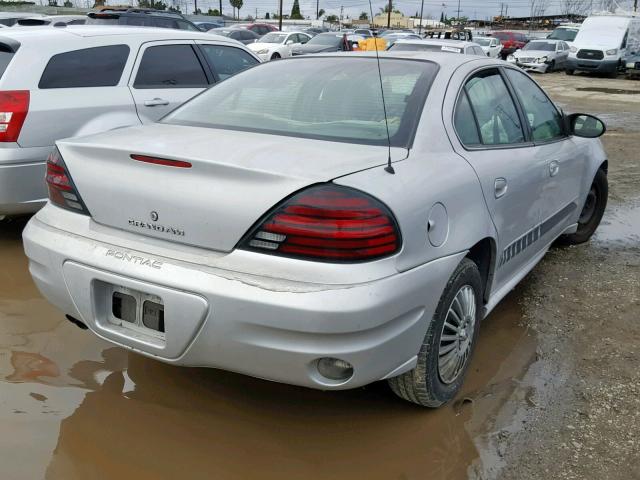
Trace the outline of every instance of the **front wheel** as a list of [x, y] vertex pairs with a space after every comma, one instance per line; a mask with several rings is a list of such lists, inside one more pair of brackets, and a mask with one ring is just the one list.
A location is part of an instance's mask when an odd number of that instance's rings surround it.
[[606, 207], [608, 195], [608, 182], [606, 173], [602, 169], [598, 169], [586, 199], [578, 221], [578, 227], [575, 233], [561, 236], [562, 243], [575, 245], [583, 243], [589, 240], [598, 227], [603, 216]]
[[281, 58], [280, 54], [276, 53], [275, 53], [271, 56], [271, 60], [277, 60]]
[[482, 309], [482, 282], [477, 265], [466, 257], [458, 266], [449, 280], [441, 297], [435, 313], [428, 328], [418, 355], [416, 368], [387, 381], [394, 393], [405, 400], [423, 406], [435, 408], [441, 406], [455, 397], [462, 385], [477, 340]]
[[574, 75], [574, 73], [575, 71], [571, 69], [566, 69], [565, 71], [566, 75]]
[[552, 60], [545, 71], [545, 73], [549, 73], [549, 72], [553, 73], [556, 69], [556, 67], [555, 60]]

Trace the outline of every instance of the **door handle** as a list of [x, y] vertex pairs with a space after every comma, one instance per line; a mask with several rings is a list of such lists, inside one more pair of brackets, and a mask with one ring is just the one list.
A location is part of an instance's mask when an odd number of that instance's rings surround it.
[[551, 177], [553, 177], [557, 175], [559, 171], [559, 165], [558, 161], [554, 161], [556, 160], [553, 161], [549, 163], [549, 173]]
[[507, 192], [508, 184], [506, 179], [502, 177], [498, 178], [496, 178], [494, 184], [494, 191], [495, 197], [496, 199], [501, 197]]
[[159, 98], [155, 98], [153, 99], [144, 101], [144, 105], [149, 107], [160, 106], [164, 106], [169, 105], [169, 101]]

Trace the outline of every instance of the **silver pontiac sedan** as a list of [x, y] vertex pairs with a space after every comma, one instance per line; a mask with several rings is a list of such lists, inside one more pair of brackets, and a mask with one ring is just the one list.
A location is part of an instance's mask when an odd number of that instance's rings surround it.
[[49, 203], [29, 223], [23, 234], [32, 276], [43, 294], [75, 323], [118, 345], [171, 364], [220, 368], [280, 382], [321, 389], [347, 389], [386, 379], [400, 398], [434, 408], [452, 399], [461, 386], [478, 337], [480, 322], [536, 264], [555, 240], [575, 244], [587, 241], [599, 225], [607, 200], [607, 158], [597, 137], [605, 131], [599, 119], [585, 114], [564, 115], [528, 75], [504, 62], [473, 56], [391, 51], [380, 55], [380, 79], [375, 55], [346, 54], [293, 58], [261, 65], [218, 84], [155, 123], [60, 142], [48, 161]]

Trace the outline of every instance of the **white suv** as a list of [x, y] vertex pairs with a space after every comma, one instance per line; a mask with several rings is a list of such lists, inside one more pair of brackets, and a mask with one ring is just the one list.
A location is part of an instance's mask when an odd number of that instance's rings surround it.
[[166, 29], [126, 27], [75, 26], [55, 29], [5, 29], [0, 36], [0, 217], [37, 211], [47, 200], [44, 178], [46, 160], [56, 140], [101, 132], [120, 127], [153, 122], [212, 84], [259, 63], [259, 59], [243, 45], [233, 40], [204, 33]]

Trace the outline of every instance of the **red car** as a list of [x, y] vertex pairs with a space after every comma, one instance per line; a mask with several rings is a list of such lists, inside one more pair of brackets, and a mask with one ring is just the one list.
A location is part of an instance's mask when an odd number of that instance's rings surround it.
[[261, 36], [272, 31], [278, 31], [278, 29], [275, 25], [260, 23], [253, 23], [249, 24], [238, 24], [233, 26], [232, 28], [243, 28], [251, 31]]
[[508, 31], [500, 31], [496, 32], [492, 32], [491, 35], [492, 36], [499, 39], [503, 47], [501, 54], [503, 60], [518, 49], [522, 48], [528, 41], [527, 37], [523, 33]]

